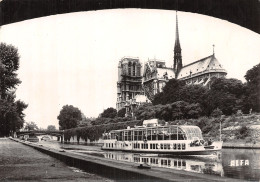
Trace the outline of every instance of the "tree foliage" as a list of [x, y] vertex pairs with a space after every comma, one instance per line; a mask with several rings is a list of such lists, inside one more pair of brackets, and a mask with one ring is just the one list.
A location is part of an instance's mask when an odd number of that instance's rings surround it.
[[14, 46], [5, 44], [6, 43], [0, 43], [0, 136], [7, 136], [18, 130], [23, 127], [25, 114], [22, 112], [28, 107], [24, 102], [19, 100], [15, 101], [15, 90], [21, 81], [17, 77], [17, 71], [19, 67], [19, 57], [18, 50]]
[[48, 125], [47, 127], [47, 131], [56, 131], [56, 129], [55, 125]]
[[240, 80], [234, 79], [218, 78], [213, 81], [211, 85], [211, 89], [205, 94], [205, 101], [203, 107], [205, 110], [206, 115], [210, 115], [214, 110], [218, 108], [222, 111], [224, 115], [230, 115], [235, 113], [244, 106], [242, 104], [243, 93], [244, 95], [245, 86]]
[[117, 115], [117, 110], [111, 107], [107, 108], [107, 109], [102, 112], [104, 113], [101, 113], [101, 117], [106, 118], [115, 118]]
[[90, 118], [92, 119], [88, 118], [85, 118], [87, 117], [83, 114], [85, 113], [81, 113], [82, 119], [79, 124], [78, 126], [82, 127], [83, 126], [90, 126], [92, 121], [96, 118]]
[[197, 118], [199, 117], [201, 113], [201, 109], [199, 105], [200, 104], [190, 104], [186, 102], [182, 101], [179, 101], [169, 104], [162, 105], [162, 104], [157, 105], [147, 104], [140, 106], [136, 112], [136, 116], [138, 120], [142, 120], [156, 118], [167, 121], [170, 121], [178, 119], [182, 119], [187, 118], [185, 119], [193, 118]]
[[36, 123], [34, 122], [27, 122], [24, 129], [28, 131], [30, 131], [39, 130], [39, 129]]
[[217, 118], [222, 117], [220, 116], [224, 113], [218, 108], [216, 108], [216, 110], [215, 108], [211, 114], [212, 117]]
[[59, 121], [60, 130], [63, 130], [77, 127], [79, 123], [82, 119], [81, 111], [77, 108], [71, 105], [66, 105], [64, 106], [63, 106], [58, 117], [57, 117]]
[[126, 108], [123, 108], [119, 110], [117, 114], [117, 117], [125, 117], [126, 112]]
[[204, 101], [205, 98], [204, 97], [208, 90], [207, 88], [200, 85], [185, 85], [185, 82], [181, 80], [171, 79], [166, 85], [163, 89], [163, 92], [156, 94], [154, 100], [151, 102], [155, 105], [160, 104], [170, 104], [175, 102], [182, 101], [189, 103], [197, 103], [201, 105]]
[[163, 86], [163, 92], [156, 94], [152, 102], [154, 105], [161, 104], [167, 104], [172, 103], [178, 101], [180, 101], [181, 91], [180, 93], [181, 88], [185, 85], [185, 82], [181, 80], [174, 79], [170, 79], [165, 86], [164, 88]]
[[0, 85], [1, 97], [2, 99], [6, 97], [6, 95], [11, 89], [15, 89], [17, 85], [21, 83], [21, 81], [17, 78], [17, 74], [16, 71], [18, 70], [19, 66], [19, 58], [18, 49], [11, 45], [7, 45], [4, 43], [0, 43]]
[[[132, 121], [116, 122], [112, 123], [97, 125], [89, 126], [85, 127], [81, 127], [70, 129], [64, 131], [64, 139], [65, 141], [69, 141], [71, 137], [77, 136], [75, 137], [80, 138], [87, 140], [88, 139], [91, 141], [99, 140], [103, 133], [111, 131], [111, 130], [126, 129], [128, 126], [133, 127], [136, 125], [141, 125], [142, 123], [142, 121], [138, 120], [134, 120]], [[104, 118], [107, 119], [109, 118]], [[114, 120], [116, 119], [111, 119]]]
[[[235, 113], [239, 110], [246, 110], [250, 104], [250, 97], [246, 97], [246, 93], [247, 88], [246, 84], [244, 84], [239, 80], [231, 78], [232, 79], [220, 78], [213, 78], [211, 82], [211, 88], [209, 89], [201, 85], [185, 85], [183, 81], [174, 79], [170, 80], [163, 89], [163, 92], [157, 94], [152, 102], [155, 105], [164, 105], [169, 104], [176, 103], [180, 102], [178, 108], [182, 108], [182, 102], [185, 102], [191, 104], [190, 107], [201, 108], [198, 110], [190, 109], [190, 112], [185, 114], [185, 116], [182, 116], [182, 112], [176, 109], [171, 111], [173, 115], [169, 118], [175, 118], [175, 116], [182, 117], [198, 117], [195, 115], [201, 115], [210, 116], [213, 111], [218, 108], [226, 115], [230, 115]], [[253, 100], [256, 100], [255, 96]], [[164, 113], [168, 113], [166, 110]], [[149, 113], [152, 114], [153, 112]]]
[[246, 108], [247, 111], [251, 109], [256, 112], [260, 112], [260, 64], [257, 65], [252, 68], [253, 69], [248, 70], [245, 76], [245, 78], [247, 81], [247, 88], [246, 92], [247, 94], [244, 100], [244, 101], [246, 104], [245, 108]]

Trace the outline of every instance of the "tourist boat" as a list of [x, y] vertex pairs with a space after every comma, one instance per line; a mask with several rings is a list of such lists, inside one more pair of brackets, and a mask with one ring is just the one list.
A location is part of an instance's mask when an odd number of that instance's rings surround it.
[[158, 124], [158, 119], [154, 119], [150, 120], [143, 120], [143, 126], [136, 126], [133, 128], [127, 127], [127, 129], [117, 130], [113, 130], [108, 133], [104, 133], [102, 137], [103, 143], [102, 150], [107, 150], [120, 151], [142, 153], [140, 152], [151, 153], [165, 154], [178, 155], [206, 155], [213, 154], [222, 149], [223, 141], [205, 142], [203, 139], [201, 130], [198, 126], [186, 125], [170, 125], [166, 124], [162, 126]]

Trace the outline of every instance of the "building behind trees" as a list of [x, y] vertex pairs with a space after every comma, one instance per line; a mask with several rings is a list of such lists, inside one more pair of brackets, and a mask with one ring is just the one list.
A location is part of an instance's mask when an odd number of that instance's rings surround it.
[[[143, 73], [141, 73], [142, 67], [138, 58], [123, 57], [119, 62], [118, 69], [117, 96], [117, 111], [125, 107], [126, 109], [126, 116], [129, 116], [129, 112], [133, 114], [133, 109], [141, 102], [153, 101], [155, 95], [163, 91], [163, 88], [169, 80], [174, 78], [176, 79], [185, 81], [186, 84], [196, 84], [206, 86], [210, 89], [211, 82], [213, 78], [221, 78], [226, 76], [227, 72], [216, 58], [213, 44], [213, 53], [209, 56], [196, 61], [194, 61], [187, 65], [183, 65], [179, 33], [178, 21], [177, 12], [176, 13], [176, 24], [175, 39], [173, 64], [171, 67], [167, 67], [164, 60], [153, 59], [149, 59], [144, 65]], [[142, 95], [146, 98], [139, 102], [136, 102], [136, 96]]]

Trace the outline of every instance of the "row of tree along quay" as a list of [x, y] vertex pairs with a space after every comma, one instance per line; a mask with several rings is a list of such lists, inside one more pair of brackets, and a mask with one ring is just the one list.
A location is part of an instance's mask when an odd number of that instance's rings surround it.
[[209, 137], [217, 140], [220, 136], [219, 131], [221, 122], [222, 134], [222, 139], [226, 142], [231, 142], [235, 141], [255, 145], [259, 139], [260, 131], [252, 126], [260, 125], [260, 96], [260, 63], [247, 71], [245, 76], [246, 82], [244, 83], [238, 79], [214, 78], [210, 84], [210, 88], [204, 87], [200, 85], [186, 85], [182, 80], [171, 79], [165, 86], [162, 92], [155, 95], [154, 100], [150, 103], [141, 104], [136, 110], [134, 118], [125, 118], [125, 109], [122, 109], [117, 112], [115, 108], [108, 108], [96, 118], [89, 119], [84, 116], [79, 109], [68, 105], [63, 107], [58, 117], [60, 129], [64, 130], [64, 137], [65, 141], [70, 141], [71, 137], [77, 137], [78, 142], [80, 138], [85, 140], [96, 141], [102, 136], [102, 133], [118, 129], [123, 129], [128, 126], [132, 127], [136, 125], [141, 125], [143, 120], [147, 119], [158, 118], [162, 125], [166, 122], [170, 124], [187, 124], [196, 125], [200, 127], [205, 137]]

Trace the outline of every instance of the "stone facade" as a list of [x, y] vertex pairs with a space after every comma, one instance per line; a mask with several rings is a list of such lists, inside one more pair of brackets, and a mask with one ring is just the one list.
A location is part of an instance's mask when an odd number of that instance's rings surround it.
[[126, 101], [128, 101], [135, 98], [135, 96], [143, 93], [142, 86], [142, 80], [141, 69], [142, 67], [140, 63], [139, 58], [124, 57], [119, 61], [118, 68], [118, 72], [117, 93], [117, 101], [116, 105], [117, 111], [125, 107]]

